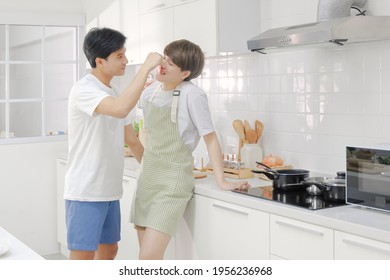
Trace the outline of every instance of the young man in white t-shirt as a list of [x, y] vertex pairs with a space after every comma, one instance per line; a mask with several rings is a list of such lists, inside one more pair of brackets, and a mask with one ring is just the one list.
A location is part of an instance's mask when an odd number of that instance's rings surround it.
[[127, 62], [125, 45], [126, 37], [118, 31], [107, 28], [93, 28], [86, 35], [83, 46], [85, 54], [92, 68], [91, 73], [79, 80], [73, 87], [69, 96], [68, 111], [68, 145], [69, 150], [64, 195], [66, 207], [67, 239], [71, 259], [114, 259], [116, 255], [120, 238], [120, 211], [119, 200], [122, 195], [122, 181], [124, 162], [123, 148], [125, 143], [131, 147], [136, 159], [141, 162], [143, 147], [137, 138], [128, 115], [136, 104], [144, 87], [149, 72], [162, 62], [162, 56], [157, 53], [150, 53], [129, 86], [121, 94], [109, 84], [114, 76], [124, 75]]

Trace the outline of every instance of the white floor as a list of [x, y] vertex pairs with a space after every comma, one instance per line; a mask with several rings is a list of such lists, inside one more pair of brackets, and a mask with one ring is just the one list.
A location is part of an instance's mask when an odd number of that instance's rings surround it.
[[53, 254], [51, 255], [47, 255], [41, 256], [47, 260], [65, 260], [69, 259], [61, 254]]

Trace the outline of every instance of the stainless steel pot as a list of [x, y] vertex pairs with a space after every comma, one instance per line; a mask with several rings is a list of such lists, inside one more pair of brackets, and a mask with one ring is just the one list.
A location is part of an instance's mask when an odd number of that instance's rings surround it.
[[326, 180], [321, 184], [325, 186], [325, 189], [323, 193], [325, 199], [331, 201], [336, 201], [338, 202], [345, 201], [345, 179], [341, 179], [335, 178], [336, 179], [332, 179]]
[[327, 180], [332, 179], [332, 177], [308, 177], [304, 179], [303, 183], [307, 185], [306, 190], [310, 195], [318, 196], [323, 194], [324, 189], [318, 186], [318, 185]]

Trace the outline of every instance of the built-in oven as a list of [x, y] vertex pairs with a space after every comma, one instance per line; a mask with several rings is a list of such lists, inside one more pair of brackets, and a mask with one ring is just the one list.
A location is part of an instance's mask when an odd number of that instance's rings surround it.
[[390, 211], [390, 143], [373, 146], [346, 146], [346, 203], [351, 204], [360, 205], [366, 207], [373, 208], [386, 211]]

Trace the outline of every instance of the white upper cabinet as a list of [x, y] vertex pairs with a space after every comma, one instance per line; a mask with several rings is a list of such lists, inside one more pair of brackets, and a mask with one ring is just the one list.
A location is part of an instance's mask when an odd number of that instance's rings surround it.
[[140, 15], [140, 55], [141, 61], [144, 61], [149, 52], [157, 52], [162, 53], [165, 46], [173, 40], [173, 9], [163, 9], [160, 10]]
[[225, 0], [221, 1], [217, 1], [218, 5], [218, 20], [217, 24], [218, 28], [218, 52], [249, 52], [246, 41], [260, 34], [261, 30], [261, 18], [260, 14], [261, 10], [261, 0], [247, 0], [243, 1], [231, 0]]
[[182, 39], [187, 39], [199, 45], [208, 57], [217, 55], [221, 52], [248, 52], [246, 41], [260, 33], [260, 0], [245, 0], [244, 5], [242, 1], [230, 0], [219, 1], [215, 0], [176, 0], [170, 1], [144, 0], [139, 1], [140, 5], [139, 9], [140, 13], [139, 17], [140, 27], [140, 57], [142, 62], [150, 51], [155, 51], [162, 52], [164, 47], [173, 40]]
[[173, 0], [173, 5], [175, 6], [185, 4], [189, 2], [197, 1], [199, 0]]
[[[184, 5], [174, 6], [174, 28], [173, 32], [174, 36], [174, 40], [183, 39], [189, 40], [199, 45], [207, 56], [213, 56], [217, 54], [217, 35], [216, 12], [216, 2], [208, 0], [199, 0], [190, 2]], [[184, 1], [176, 1], [179, 2], [185, 2]]]
[[126, 55], [128, 59], [128, 64], [136, 64], [141, 63], [140, 58], [140, 49], [139, 26], [139, 20], [138, 13], [139, 5], [138, 1], [123, 1], [122, 4], [122, 10], [121, 10], [123, 22], [123, 34], [127, 37], [126, 44]]
[[173, 0], [140, 0], [139, 3], [139, 13], [142, 14], [153, 12], [159, 10], [168, 8], [172, 7], [173, 3]]

